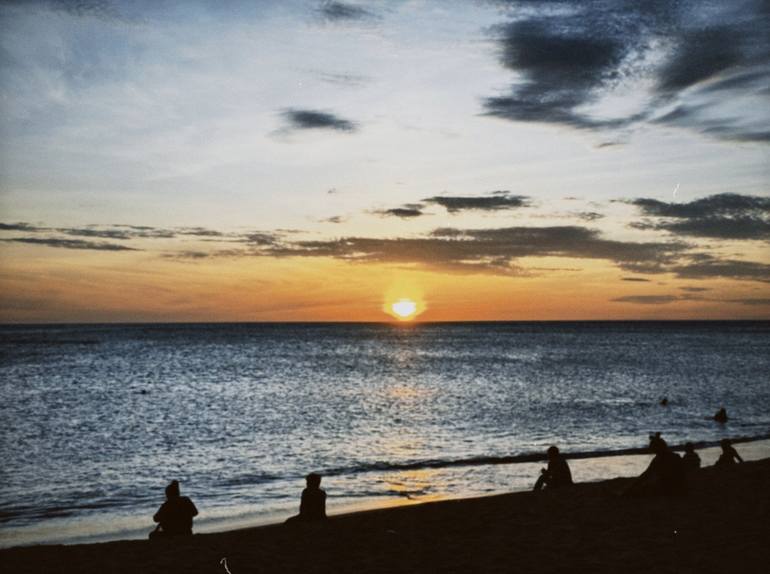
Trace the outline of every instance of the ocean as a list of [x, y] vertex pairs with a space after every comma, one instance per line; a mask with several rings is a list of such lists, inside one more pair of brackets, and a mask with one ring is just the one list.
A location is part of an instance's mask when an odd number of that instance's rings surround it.
[[[76, 542], [143, 537], [153, 528], [151, 517], [163, 500], [164, 485], [176, 478], [201, 511], [194, 528], [200, 532], [281, 521], [296, 512], [307, 472], [322, 473], [329, 513], [456, 497], [477, 496], [531, 488], [542, 465], [543, 451], [552, 443], [579, 459], [571, 462], [576, 481], [637, 474], [650, 458], [633, 450], [646, 446], [648, 434], [658, 431], [674, 446], [690, 440], [705, 448], [705, 463], [717, 456], [713, 447], [722, 437], [766, 439], [770, 436], [770, 322], [544, 322], [540, 323], [374, 324], [175, 324], [0, 326], [0, 455], [0, 545]], [[736, 446], [747, 458], [770, 456], [770, 440]], [[720, 425], [710, 417], [723, 405], [731, 418]]]

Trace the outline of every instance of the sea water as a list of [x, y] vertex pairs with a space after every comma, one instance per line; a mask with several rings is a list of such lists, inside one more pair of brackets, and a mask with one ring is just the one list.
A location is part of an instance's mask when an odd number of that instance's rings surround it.
[[[638, 473], [650, 458], [627, 450], [645, 447], [650, 432], [660, 431], [671, 445], [692, 441], [708, 446], [725, 437], [767, 437], [770, 431], [770, 322], [553, 322], [542, 323], [374, 324], [215, 324], [0, 326], [0, 456], [0, 545], [87, 541], [146, 536], [167, 482], [176, 478], [201, 511], [194, 530], [200, 532], [279, 521], [296, 512], [306, 473], [322, 473], [329, 513], [452, 497], [475, 496], [530, 488], [538, 474], [544, 449], [555, 443], [564, 453], [590, 457], [571, 462], [576, 481]], [[736, 447], [750, 458], [770, 457], [770, 440]], [[728, 424], [718, 424], [710, 417], [723, 405], [730, 414]], [[702, 453], [707, 463], [717, 456], [713, 448]], [[596, 458], [610, 452], [626, 456]]]

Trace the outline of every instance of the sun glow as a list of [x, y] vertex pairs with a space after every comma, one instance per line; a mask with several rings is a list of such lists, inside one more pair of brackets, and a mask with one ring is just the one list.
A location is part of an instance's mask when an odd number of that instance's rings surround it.
[[409, 299], [403, 298], [391, 304], [391, 310], [399, 319], [406, 320], [411, 318], [415, 315], [417, 308], [417, 304]]

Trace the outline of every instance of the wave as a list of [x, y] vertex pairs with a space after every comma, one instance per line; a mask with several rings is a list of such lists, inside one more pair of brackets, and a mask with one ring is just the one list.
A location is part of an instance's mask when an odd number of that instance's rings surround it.
[[[482, 456], [459, 459], [428, 459], [405, 462], [391, 462], [379, 461], [371, 463], [362, 463], [354, 466], [331, 468], [320, 472], [325, 476], [336, 476], [372, 472], [422, 470], [470, 466], [478, 466], [542, 462], [547, 459], [543, 451], [534, 452], [511, 455], [493, 456]], [[645, 447], [637, 447], [612, 450], [603, 449], [597, 450], [569, 452], [561, 452], [566, 459], [580, 459], [649, 454], [649, 449]], [[733, 443], [742, 443], [770, 439], [770, 433], [748, 437], [744, 436], [729, 439]], [[719, 440], [692, 442], [696, 449], [714, 447], [720, 444]], [[684, 451], [684, 444], [670, 445], [671, 450]]]

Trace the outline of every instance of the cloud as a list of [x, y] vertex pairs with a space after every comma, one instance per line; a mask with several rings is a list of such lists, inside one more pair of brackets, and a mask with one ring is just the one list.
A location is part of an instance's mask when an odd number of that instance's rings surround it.
[[574, 215], [584, 221], [593, 221], [604, 218], [606, 215], [596, 212], [579, 212]]
[[692, 292], [694, 293], [707, 291], [711, 290], [708, 288], [700, 287], [686, 286], [682, 286], [684, 287], [680, 287], [680, 290], [687, 292]]
[[492, 211], [525, 207], [529, 205], [528, 196], [512, 195], [505, 191], [496, 191], [489, 195], [485, 196], [435, 196], [423, 199], [422, 201], [429, 204], [436, 204], [441, 206], [451, 213], [455, 213], [465, 210], [479, 210]]
[[652, 280], [648, 279], [639, 277], [622, 277], [621, 279], [622, 281], [633, 282], [649, 282]]
[[333, 216], [323, 219], [319, 221], [323, 223], [328, 223], [339, 224], [344, 222], [348, 219], [347, 218], [343, 216]]
[[0, 231], [12, 231], [33, 232], [46, 231], [49, 229], [39, 227], [26, 223], [22, 222], [14, 223], [0, 223]]
[[361, 87], [370, 81], [370, 77], [360, 74], [324, 72], [319, 71], [314, 73], [321, 81], [335, 85], [351, 87]]
[[[499, 3], [516, 7], [511, 13], [515, 19], [494, 29], [502, 65], [518, 75], [509, 92], [484, 99], [485, 114], [514, 121], [551, 123], [585, 129], [614, 129], [650, 122], [692, 129], [723, 139], [760, 142], [770, 141], [770, 130], [764, 129], [770, 116], [760, 103], [770, 80], [770, 36], [766, 33], [770, 20], [770, 9], [766, 0], [749, 0], [738, 3], [714, 3], [706, 6], [694, 0], [678, 2], [648, 2], [585, 0], [542, 2], [513, 0]], [[609, 97], [629, 99], [634, 104], [613, 112], [603, 101]]]
[[87, 250], [114, 251], [141, 251], [141, 250], [122, 245], [103, 242], [96, 242], [74, 239], [27, 237], [16, 237], [14, 238], [0, 239], [0, 241], [22, 243], [68, 249]]
[[529, 256], [598, 259], [610, 260], [622, 268], [633, 270], [643, 269], [649, 272], [663, 272], [666, 265], [672, 264], [680, 253], [689, 247], [679, 242], [658, 243], [621, 242], [602, 238], [596, 230], [574, 226], [556, 227], [515, 227], [471, 230], [440, 227], [427, 236], [412, 238], [384, 238], [348, 237], [331, 240], [297, 241], [263, 249], [259, 253], [276, 257], [330, 257], [353, 262], [395, 263], [413, 265], [450, 272], [500, 273], [521, 275], [526, 272], [514, 263], [516, 259]]
[[680, 277], [690, 279], [708, 279], [719, 278], [743, 280], [752, 280], [770, 283], [770, 265], [756, 262], [728, 259], [718, 259], [707, 255], [705, 259], [686, 264], [673, 266], [670, 270]]
[[630, 295], [611, 299], [611, 302], [622, 302], [639, 304], [652, 305], [666, 304], [680, 300], [680, 297], [669, 295]]
[[686, 203], [670, 203], [648, 198], [638, 198], [628, 202], [640, 209], [645, 216], [659, 218], [653, 221], [648, 220], [632, 223], [633, 228], [663, 230], [679, 235], [727, 239], [770, 239], [770, 197], [753, 196], [730, 193], [723, 193], [699, 199]]
[[723, 302], [735, 303], [752, 306], [770, 306], [770, 298], [744, 298], [740, 299], [732, 299], [726, 300]]
[[373, 211], [373, 213], [383, 216], [388, 216], [397, 217], [405, 219], [419, 217], [425, 215], [421, 208], [425, 207], [421, 204], [405, 204], [405, 205], [395, 208]]
[[299, 109], [288, 109], [282, 114], [287, 121], [291, 129], [301, 130], [320, 129], [326, 129], [347, 132], [352, 132], [357, 130], [357, 126], [354, 122], [339, 117], [334, 114], [327, 112], [315, 110]]
[[374, 14], [358, 5], [344, 2], [334, 1], [324, 1], [317, 10], [322, 19], [329, 22], [346, 22], [366, 20], [372, 18]]

